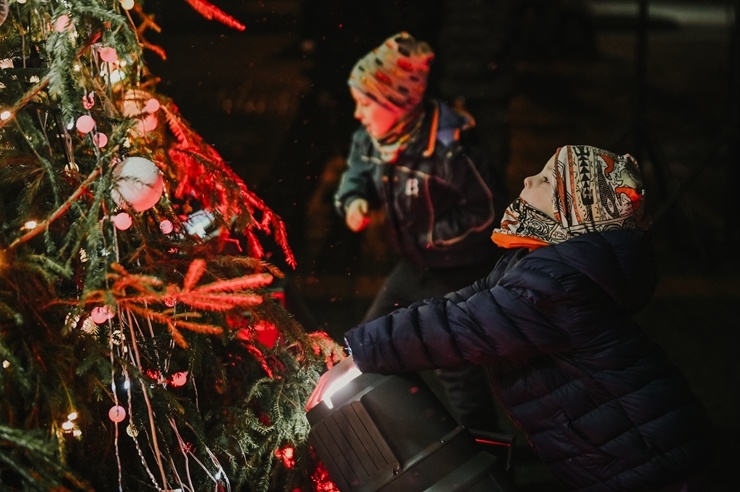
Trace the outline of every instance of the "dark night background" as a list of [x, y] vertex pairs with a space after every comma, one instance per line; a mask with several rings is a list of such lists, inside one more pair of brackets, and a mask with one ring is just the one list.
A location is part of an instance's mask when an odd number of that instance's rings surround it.
[[[646, 175], [662, 277], [655, 298], [638, 319], [685, 373], [706, 405], [720, 434], [710, 490], [738, 490], [740, 407], [740, 322], [736, 313], [740, 298], [738, 227], [739, 176], [737, 11], [738, 1], [474, 0], [365, 1], [213, 0], [216, 5], [248, 26], [243, 33], [199, 17], [184, 1], [149, 0], [145, 6], [162, 26], [162, 33], [147, 38], [167, 51], [166, 61], [147, 54], [151, 71], [162, 79], [158, 90], [174, 98], [183, 114], [265, 201], [286, 220], [290, 242], [300, 263], [295, 271], [285, 268], [289, 308], [308, 330], [324, 330], [337, 337], [359, 320], [391, 262], [375, 227], [354, 236], [333, 215], [331, 199], [355, 123], [345, 80], [355, 60], [400, 29], [431, 42], [438, 56], [432, 69], [431, 92], [449, 99], [463, 94], [479, 124], [482, 139], [507, 158], [501, 167], [513, 196], [518, 193], [523, 177], [538, 171], [560, 144], [590, 144], [637, 156]], [[521, 491], [557, 490], [522, 442], [514, 450], [514, 478]], [[649, 6], [649, 19], [639, 17], [639, 6]]]

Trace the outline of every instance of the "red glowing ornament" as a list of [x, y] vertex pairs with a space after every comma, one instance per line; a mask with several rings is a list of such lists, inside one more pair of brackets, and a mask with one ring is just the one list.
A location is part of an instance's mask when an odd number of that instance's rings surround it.
[[78, 131], [83, 134], [86, 134], [93, 130], [95, 126], [95, 121], [91, 116], [87, 115], [81, 115], [77, 120], [75, 125]]
[[262, 320], [254, 324], [255, 336], [258, 342], [269, 348], [274, 348], [280, 333], [274, 324]]
[[275, 451], [275, 455], [278, 459], [282, 460], [283, 464], [286, 468], [294, 468], [295, 464], [294, 448], [290, 446], [285, 447]]
[[119, 423], [123, 421], [126, 416], [126, 412], [124, 408], [119, 405], [111, 407], [108, 413], [108, 416], [111, 421], [115, 423]]

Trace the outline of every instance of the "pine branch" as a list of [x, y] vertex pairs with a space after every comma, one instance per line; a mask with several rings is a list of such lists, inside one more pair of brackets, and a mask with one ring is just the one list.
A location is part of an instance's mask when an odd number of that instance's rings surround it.
[[97, 179], [101, 171], [99, 168], [96, 168], [67, 200], [50, 216], [28, 232], [15, 240], [8, 246], [7, 250], [12, 251], [19, 247], [19, 246], [35, 237], [40, 233], [46, 230], [50, 224], [56, 220], [65, 213], [74, 202], [86, 191], [88, 186]]

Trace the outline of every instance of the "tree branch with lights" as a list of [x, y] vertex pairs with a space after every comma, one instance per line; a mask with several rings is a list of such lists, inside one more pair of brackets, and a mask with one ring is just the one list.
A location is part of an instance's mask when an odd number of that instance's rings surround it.
[[[308, 426], [302, 409], [320, 373], [339, 356], [338, 346], [323, 333], [307, 333], [273, 296], [281, 270], [268, 262], [264, 240], [270, 237], [290, 268], [296, 266], [283, 222], [184, 120], [173, 102], [155, 90], [158, 79], [148, 72], [141, 53], [148, 49], [165, 59], [165, 51], [145, 40], [146, 31], [160, 28], [136, 0], [0, 0], [0, 371], [0, 477], [11, 490], [270, 490], [287, 488], [333, 490], [307, 442]], [[205, 18], [243, 31], [244, 25], [207, 1], [184, 0]]]

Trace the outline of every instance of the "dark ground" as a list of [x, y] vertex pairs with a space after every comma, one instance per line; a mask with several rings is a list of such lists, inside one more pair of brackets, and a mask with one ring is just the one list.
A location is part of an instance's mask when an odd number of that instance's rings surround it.
[[[662, 278], [655, 297], [638, 319], [683, 370], [708, 409], [720, 435], [708, 491], [740, 491], [740, 365], [737, 354], [740, 343], [740, 322], [736, 313], [740, 298], [738, 247], [738, 144], [737, 109], [740, 86], [731, 47], [734, 20], [731, 2], [652, 1], [646, 55], [646, 84], [640, 84], [635, 2], [593, 1], [586, 22], [565, 28], [569, 32], [583, 28], [582, 36], [570, 44], [562, 42], [562, 30], [535, 30], [516, 62], [516, 82], [510, 111], [511, 157], [505, 173], [511, 190], [518, 193], [523, 177], [538, 171], [558, 145], [590, 144], [638, 156], [648, 180]], [[360, 236], [349, 234], [333, 215], [330, 200], [353, 125], [345, 80], [352, 63], [392, 31], [350, 36], [355, 17], [330, 26], [346, 49], [317, 71], [317, 54], [310, 55], [298, 49], [306, 31], [298, 1], [282, 0], [220, 6], [249, 26], [245, 32], [237, 32], [203, 19], [172, 2], [148, 2], [162, 22], [163, 34], [150, 39], [166, 48], [168, 61], [151, 60], [150, 68], [163, 79], [159, 89], [175, 99], [187, 119], [228, 160], [251, 188], [284, 218], [300, 266], [289, 275], [288, 293], [295, 294], [290, 307], [308, 329], [321, 329], [337, 337], [360, 319], [390, 262], [376, 228]], [[514, 480], [521, 491], [550, 491], [558, 489], [520, 439], [514, 451]], [[529, 22], [551, 25], [551, 16]], [[579, 2], [559, 2], [568, 7]], [[644, 111], [638, 103], [644, 95]]]

